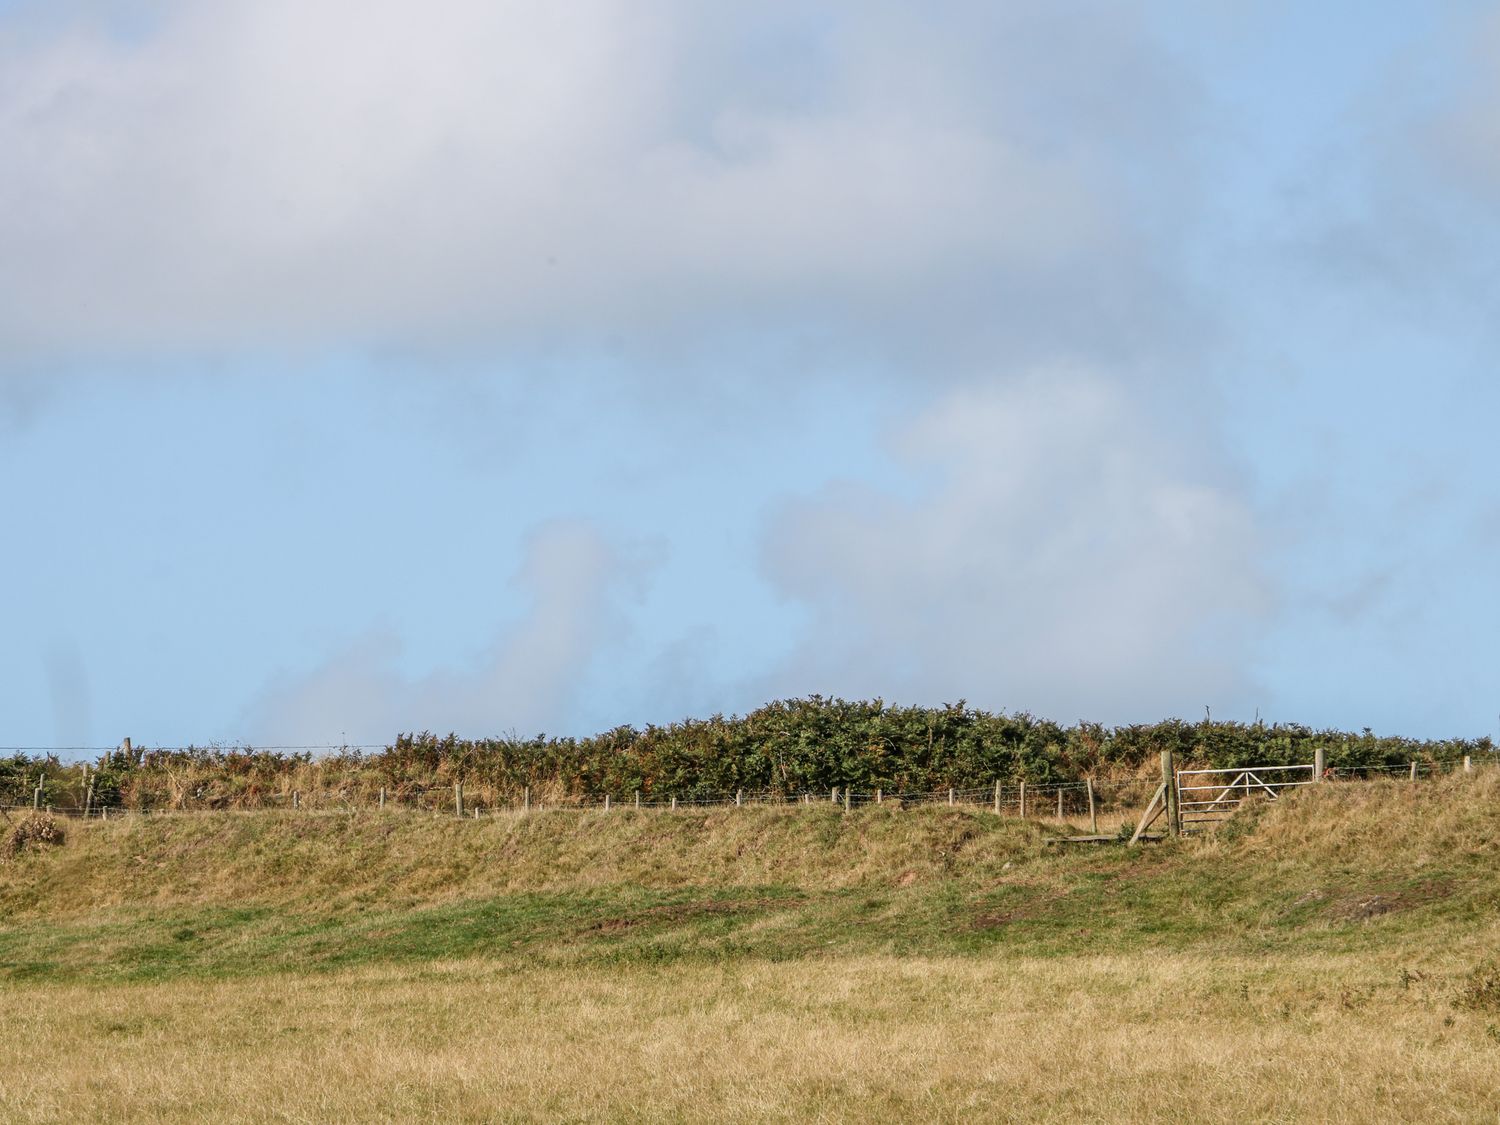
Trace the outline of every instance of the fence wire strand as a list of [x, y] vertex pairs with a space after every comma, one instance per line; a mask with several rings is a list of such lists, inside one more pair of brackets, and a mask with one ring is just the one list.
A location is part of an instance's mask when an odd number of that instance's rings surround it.
[[[1026, 819], [1056, 819], [1060, 801], [1064, 820], [1088, 815], [1085, 795], [1092, 789], [1094, 812], [1108, 816], [1135, 809], [1161, 782], [1155, 775], [1091, 781], [1003, 782], [994, 785], [922, 791], [847, 790], [843, 787], [787, 793], [762, 790], [706, 795], [663, 796], [645, 793], [608, 794], [608, 810], [700, 810], [742, 807], [785, 807], [829, 805], [838, 808], [953, 806], [1021, 816], [1023, 790]], [[235, 800], [197, 795], [178, 797], [172, 806], [144, 809], [85, 801], [77, 793], [28, 793], [22, 800], [0, 806], [8, 814], [42, 809], [65, 817], [97, 819], [171, 812], [223, 812], [277, 809], [313, 812], [352, 812], [379, 808], [436, 814], [457, 812], [461, 797], [454, 785], [423, 787], [387, 794], [381, 802], [372, 788], [358, 791], [289, 791], [256, 794]], [[498, 797], [481, 784], [461, 802], [465, 817], [529, 811], [603, 811], [606, 807], [606, 795], [553, 795], [538, 792], [533, 799], [510, 792]], [[1496, 762], [1420, 762], [1329, 768], [1324, 779], [1331, 782], [1407, 778], [1426, 779], [1496, 767]], [[1243, 767], [1250, 771], [1280, 767]]]

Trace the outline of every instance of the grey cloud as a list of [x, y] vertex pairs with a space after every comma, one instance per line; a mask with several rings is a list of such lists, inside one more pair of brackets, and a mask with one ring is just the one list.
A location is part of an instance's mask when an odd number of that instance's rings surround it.
[[260, 741], [295, 740], [378, 742], [401, 732], [429, 729], [483, 736], [514, 730], [524, 734], [559, 727], [579, 705], [577, 697], [581, 677], [598, 658], [624, 642], [629, 629], [617, 599], [629, 595], [642, 578], [640, 561], [612, 546], [587, 525], [559, 521], [535, 532], [513, 582], [531, 599], [528, 614], [500, 633], [492, 647], [472, 663], [413, 678], [400, 671], [401, 638], [387, 632], [371, 632], [309, 674], [277, 677], [248, 710], [243, 727]]
[[1337, 135], [1326, 137], [1286, 187], [1287, 230], [1271, 245], [1293, 265], [1361, 300], [1360, 314], [1431, 326], [1493, 332], [1493, 306], [1500, 291], [1500, 159], [1500, 14], [1480, 8], [1449, 12], [1428, 36], [1415, 39], [1383, 68], [1376, 68], [1348, 111]]
[[662, 341], [694, 334], [775, 329], [889, 340], [905, 370], [950, 351], [938, 368], [983, 365], [998, 347], [1029, 354], [1155, 350], [1188, 324], [1154, 243], [1183, 201], [1135, 190], [1143, 164], [1160, 173], [1181, 159], [1189, 80], [1156, 48], [1129, 5], [1040, 3], [728, 6], [712, 15], [677, 0], [590, 0], [561, 6], [440, 0], [417, 13], [408, 3], [233, 0], [221, 5], [154, 4], [139, 35], [110, 34], [80, 20], [0, 41], [0, 244], [0, 343], [11, 357], [62, 357], [358, 342], [422, 348]]
[[0, 360], [0, 438], [8, 432], [25, 429], [43, 407], [48, 397], [48, 382], [32, 371], [9, 369]]
[[1500, 547], [1500, 500], [1489, 504], [1477, 514], [1472, 525], [1472, 539], [1481, 550], [1491, 552]]
[[1478, 196], [1486, 207], [1500, 209], [1500, 114], [1496, 108], [1500, 103], [1500, 12], [1489, 10], [1472, 24], [1464, 24], [1465, 44], [1458, 54], [1464, 63], [1458, 81], [1459, 92], [1431, 123], [1430, 148], [1435, 155], [1448, 162], [1459, 183]]
[[1253, 639], [1272, 606], [1268, 583], [1259, 570], [1259, 529], [1245, 505], [1197, 465], [1172, 453], [1171, 436], [1131, 405], [1115, 380], [1089, 371], [1045, 371], [1005, 384], [952, 392], [898, 435], [895, 449], [913, 484], [908, 496], [852, 484], [834, 487], [781, 513], [768, 538], [764, 568], [779, 589], [811, 612], [808, 631], [777, 681], [846, 694], [937, 701], [964, 696], [983, 705], [1022, 707], [1054, 716], [1142, 719], [1194, 712], [1205, 703], [1239, 705], [1255, 699]]

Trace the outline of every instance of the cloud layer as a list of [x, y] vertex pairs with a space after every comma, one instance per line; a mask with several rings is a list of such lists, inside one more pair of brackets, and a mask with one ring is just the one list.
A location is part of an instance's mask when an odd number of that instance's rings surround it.
[[1122, 151], [1169, 166], [1183, 120], [1182, 76], [1155, 50], [1127, 5], [946, 3], [922, 11], [894, 3], [728, 6], [712, 15], [681, 0], [585, 0], [569, 5], [436, 0], [419, 15], [401, 0], [228, 0], [211, 8], [168, 1], [143, 7], [132, 25], [104, 19], [119, 6], [77, 4], [0, 31], [0, 347], [12, 362], [275, 346], [483, 347], [647, 343], [776, 322], [781, 331], [893, 333], [927, 357], [951, 347], [961, 361], [985, 345], [1126, 349], [1166, 313], [1144, 295], [1160, 283], [1148, 244], [1155, 213], [1116, 162]]
[[1146, 719], [1184, 711], [1184, 702], [1241, 704], [1254, 699], [1251, 644], [1271, 597], [1257, 563], [1260, 533], [1248, 508], [1210, 470], [1176, 453], [1173, 434], [1133, 407], [1113, 383], [1084, 371], [1041, 372], [1009, 385], [952, 392], [898, 433], [894, 449], [910, 484], [905, 493], [848, 482], [785, 511], [766, 548], [765, 569], [774, 584], [810, 610], [810, 625], [781, 681], [860, 696], [879, 690], [894, 699], [967, 699], [987, 706], [1025, 709], [1064, 718], [1110, 715]]
[[584, 675], [597, 658], [624, 641], [629, 629], [616, 599], [640, 578], [638, 565], [620, 555], [592, 527], [560, 521], [537, 530], [530, 539], [524, 563], [512, 581], [531, 599], [528, 613], [498, 635], [492, 647], [467, 665], [415, 676], [402, 669], [400, 639], [387, 633], [373, 632], [308, 674], [281, 677], [271, 683], [247, 713], [244, 726], [251, 737], [268, 742], [295, 740], [377, 742], [401, 731], [429, 730], [483, 736], [510, 729], [525, 736], [543, 729], [557, 730], [578, 704]]
[[[1324, 652], [1437, 651], [1489, 593], [1464, 541], [1493, 505], [1485, 467], [1500, 239], [1496, 115], [1500, 22], [1491, 14], [1370, 12], [1359, 37], [1338, 38], [1356, 7], [1221, 5], [1197, 14], [1147, 0], [764, 0], [760, 3], [329, 0], [19, 0], [0, 15], [0, 437], [55, 446], [148, 431], [166, 448], [205, 424], [189, 409], [157, 429], [139, 424], [178, 400], [175, 380], [154, 401], [113, 372], [187, 372], [226, 403], [233, 370], [260, 396], [270, 370], [301, 375], [288, 407], [208, 422], [239, 457], [290, 416], [306, 458], [267, 454], [276, 479], [327, 476], [348, 492], [308, 518], [315, 538], [386, 542], [398, 493], [423, 525], [458, 535], [488, 513], [487, 555], [519, 576], [531, 613], [512, 621], [483, 574], [462, 570], [450, 603], [375, 580], [303, 634], [316, 646], [357, 638], [302, 677], [279, 677], [245, 714], [248, 735], [306, 740], [424, 727], [580, 727], [601, 711], [660, 720], [669, 699], [711, 709], [815, 690], [1125, 718], [1332, 696]], [[82, 465], [47, 450], [14, 460], [12, 494], [94, 526], [111, 514]], [[638, 613], [621, 598], [642, 571], [613, 545], [637, 536], [661, 545], [664, 578]], [[272, 486], [251, 482], [235, 498], [270, 539], [292, 522]], [[319, 616], [291, 567], [248, 615]], [[120, 534], [135, 536], [145, 510], [168, 539], [191, 508], [127, 495]], [[1441, 572], [1449, 607], [1440, 627], [1418, 626]], [[92, 587], [94, 623], [138, 577]], [[234, 674], [258, 678], [283, 658], [269, 643]], [[474, 659], [435, 669], [426, 654], [462, 651], [494, 636]], [[94, 706], [140, 694], [125, 680], [92, 692]], [[370, 456], [406, 458], [392, 475], [368, 471]], [[90, 413], [119, 410], [119, 430], [91, 426]], [[63, 483], [22, 480], [45, 460]]]

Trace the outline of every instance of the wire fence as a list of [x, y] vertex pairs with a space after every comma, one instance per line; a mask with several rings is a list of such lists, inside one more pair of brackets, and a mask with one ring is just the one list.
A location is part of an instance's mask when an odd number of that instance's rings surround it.
[[[639, 791], [617, 794], [560, 794], [541, 788], [499, 792], [480, 785], [466, 791], [464, 783], [391, 789], [348, 788], [262, 792], [230, 798], [219, 795], [187, 793], [156, 807], [135, 807], [92, 799], [86, 794], [33, 791], [30, 801], [11, 799], [0, 804], [6, 816], [41, 809], [69, 818], [102, 819], [182, 813], [221, 813], [262, 810], [345, 813], [367, 810], [391, 810], [472, 818], [539, 811], [608, 812], [620, 810], [683, 811], [767, 807], [832, 807], [848, 811], [883, 805], [893, 809], [944, 806], [1030, 819], [1118, 824], [1140, 812], [1162, 781], [1156, 776], [1040, 782], [998, 782], [982, 787], [955, 787], [930, 791], [890, 791], [832, 786], [828, 790], [791, 792], [738, 790], [732, 793], [666, 796]], [[1468, 759], [1452, 762], [1424, 762], [1329, 768], [1321, 780], [1333, 782], [1390, 779], [1420, 780], [1497, 767], [1494, 761], [1475, 763]]]
[[[134, 752], [144, 755], [155, 753], [165, 754], [214, 752], [237, 753], [287, 752], [377, 752], [391, 749], [389, 744], [375, 743], [264, 744], [235, 741], [208, 741], [178, 745], [133, 745]], [[0, 745], [0, 753], [18, 753], [54, 756], [63, 753], [112, 754], [121, 751], [122, 746], [56, 746]]]
[[459, 811], [468, 816], [530, 811], [701, 810], [734, 808], [831, 806], [848, 810], [878, 806], [897, 808], [946, 806], [1030, 817], [1087, 814], [1091, 799], [1096, 812], [1108, 812], [1150, 795], [1151, 778], [998, 784], [988, 786], [919, 791], [858, 790], [846, 787], [792, 792], [740, 790], [716, 795], [659, 796], [645, 793], [561, 795], [527, 791], [497, 795], [456, 784], [396, 792], [298, 791], [259, 794], [232, 800], [187, 796], [159, 808], [136, 808], [119, 804], [80, 802], [76, 794], [63, 801], [39, 796], [29, 803], [0, 803], [0, 810], [11, 812], [45, 809], [59, 816], [97, 818], [185, 812], [225, 812], [276, 809], [303, 811], [354, 811], [373, 808], [434, 813]]

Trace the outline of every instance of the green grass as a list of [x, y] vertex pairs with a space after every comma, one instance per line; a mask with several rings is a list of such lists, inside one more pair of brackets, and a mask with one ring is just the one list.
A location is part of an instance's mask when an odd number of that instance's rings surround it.
[[17, 1121], [740, 1120], [1328, 1121], [1497, 1119], [1494, 1067], [1500, 1062], [1500, 774], [1414, 784], [1328, 785], [1250, 812], [1216, 839], [1067, 850], [1045, 843], [1064, 829], [963, 808], [779, 809], [519, 815], [473, 822], [406, 814], [203, 813], [68, 827], [66, 842], [0, 864], [0, 993], [8, 1002], [0, 1118]]
[[[1152, 950], [1355, 952], [1469, 932], [1495, 915], [1500, 892], [1489, 847], [1498, 817], [1483, 807], [1493, 785], [1486, 779], [1444, 826], [1433, 820], [1460, 791], [1455, 784], [1433, 783], [1414, 791], [1390, 784], [1309, 795], [1254, 817], [1226, 840], [1065, 851], [1042, 844], [1056, 829], [967, 810], [768, 810], [515, 817], [476, 824], [405, 815], [305, 816], [265, 813], [168, 817], [75, 829], [64, 848], [23, 857], [0, 871], [0, 979], [144, 981], [334, 971], [361, 966], [468, 958], [566, 965], [654, 964], [739, 959], [775, 961], [835, 954], [1072, 956]], [[1386, 848], [1349, 853], [1330, 820], [1371, 801], [1401, 821], [1414, 855]]]

